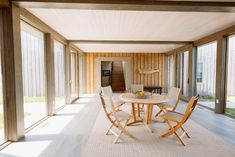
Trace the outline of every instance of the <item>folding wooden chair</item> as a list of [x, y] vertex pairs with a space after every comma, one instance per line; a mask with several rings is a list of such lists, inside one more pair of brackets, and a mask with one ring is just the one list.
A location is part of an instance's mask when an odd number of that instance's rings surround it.
[[[112, 96], [113, 98], [113, 92], [111, 86], [107, 86], [105, 87], [101, 87], [102, 96], [103, 95], [105, 95], [107, 97], [111, 97]], [[119, 100], [114, 100], [115, 107], [119, 109], [120, 111], [121, 106], [126, 102]]]
[[171, 88], [170, 88], [168, 93], [167, 95], [169, 99], [169, 102], [160, 104], [157, 104], [158, 108], [159, 106], [160, 111], [157, 113], [156, 113], [155, 117], [159, 116], [162, 112], [166, 113], [168, 111], [175, 111], [181, 98], [182, 94], [181, 90], [182, 89], [173, 87]]
[[[114, 105], [113, 99], [114, 98], [110, 97], [109, 98], [101, 94], [100, 93], [101, 103], [102, 101], [102, 106], [104, 110], [105, 114], [107, 118], [111, 124], [106, 134], [107, 135], [108, 135], [110, 131], [116, 138], [114, 142], [115, 144], [118, 143], [119, 140], [122, 134], [124, 133], [130, 137], [133, 138], [135, 137], [130, 134], [130, 133], [125, 130], [127, 129], [125, 129], [128, 123], [132, 117], [133, 116], [123, 111], [117, 110], [117, 109]], [[119, 131], [119, 133], [116, 133], [113, 129], [113, 127], [116, 127]], [[124, 122], [124, 124], [121, 123]]]
[[[186, 131], [183, 126], [190, 116], [195, 108], [198, 100], [199, 99], [199, 95], [196, 96], [191, 98], [188, 104], [184, 114], [178, 113], [179, 112], [169, 111], [163, 115], [162, 116], [162, 117], [166, 122], [170, 128], [169, 129], [166, 133], [161, 136], [163, 137], [167, 137], [173, 134], [175, 134], [178, 139], [181, 143], [181, 144], [185, 146], [185, 144], [182, 138], [183, 138], [184, 134], [185, 136], [186, 134], [187, 138], [190, 138], [189, 134]], [[177, 132], [179, 128], [180, 129], [184, 132], [183, 133], [180, 137]], [[174, 126], [172, 126], [170, 122], [173, 122], [177, 124]]]

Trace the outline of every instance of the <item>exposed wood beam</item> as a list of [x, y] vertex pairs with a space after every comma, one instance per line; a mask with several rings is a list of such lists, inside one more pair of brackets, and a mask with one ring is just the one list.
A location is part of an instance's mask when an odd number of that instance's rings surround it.
[[176, 1], [168, 0], [164, 1], [158, 0], [22, 0], [13, 0], [14, 3], [22, 7], [26, 7], [30, 8], [34, 7], [47, 8], [55, 8], [78, 9], [87, 9], [114, 10], [131, 10], [154, 11], [173, 11], [194, 12], [235, 12], [235, 2], [227, 2], [219, 1], [215, 2], [209, 1], [184, 1], [174, 0]]
[[190, 41], [148, 41], [142, 40], [144, 41], [138, 40], [70, 40], [69, 42], [73, 43], [88, 44], [181, 44], [179, 45], [191, 44], [194, 42]]
[[235, 34], [235, 25], [234, 25], [230, 27], [214, 33], [205, 37], [195, 41], [194, 44], [196, 46], [202, 45], [216, 40], [220, 37], [223, 36], [228, 36], [234, 34]]
[[0, 7], [9, 7], [9, 0], [1, 0], [0, 3]]

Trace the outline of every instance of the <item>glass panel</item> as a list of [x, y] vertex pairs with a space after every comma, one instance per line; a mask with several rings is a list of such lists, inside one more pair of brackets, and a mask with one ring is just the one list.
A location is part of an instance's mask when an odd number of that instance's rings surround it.
[[228, 50], [227, 67], [227, 97], [226, 108], [225, 112], [230, 115], [235, 116], [235, 35], [231, 36], [230, 36], [228, 40]]
[[[3, 101], [3, 93], [2, 78], [2, 68], [1, 55], [0, 56], [0, 143], [3, 143], [5, 141], [4, 126], [4, 116]], [[0, 45], [0, 51], [1, 49], [1, 43]], [[0, 53], [1, 54], [1, 50]]]
[[216, 53], [217, 43], [215, 42], [214, 42], [198, 47], [197, 56], [197, 74], [196, 83], [197, 93], [200, 94], [201, 98], [200, 96], [199, 102], [200, 104], [213, 109], [215, 108], [215, 91], [216, 71]]
[[55, 109], [57, 109], [65, 104], [65, 88], [64, 90], [65, 84], [65, 80], [64, 57], [64, 45], [56, 41], [54, 41], [54, 61], [55, 79]]
[[78, 72], [77, 65], [77, 54], [75, 53], [71, 53], [70, 58], [71, 62], [70, 67], [70, 71], [71, 87], [71, 98], [73, 99], [77, 97], [78, 95], [78, 83], [77, 79], [78, 81], [77, 76], [78, 75], [77, 72]]
[[188, 52], [184, 52], [183, 55], [183, 95], [187, 97], [188, 95], [188, 56], [189, 52], [187, 51]]
[[84, 85], [85, 83], [84, 80], [85, 82], [84, 77], [84, 69], [83, 71], [84, 67], [84, 56], [83, 55], [79, 55], [79, 91], [80, 95], [82, 93], [84, 93]]
[[174, 87], [174, 56], [172, 55], [170, 56], [168, 56], [168, 66], [167, 64], [168, 68], [167, 66], [168, 70], [168, 88]]
[[44, 54], [44, 34], [38, 30], [23, 22], [21, 22], [21, 31], [22, 63], [23, 84], [24, 100], [24, 112], [25, 128], [27, 128], [44, 117], [45, 116], [46, 116], [45, 83], [45, 77]]
[[188, 53], [189, 53], [187, 50], [186, 52], [179, 54], [178, 58], [179, 56], [178, 62], [179, 60], [179, 83], [178, 88], [179, 86], [182, 90], [184, 96], [187, 97], [188, 95], [188, 88], [187, 90], [188, 86]]

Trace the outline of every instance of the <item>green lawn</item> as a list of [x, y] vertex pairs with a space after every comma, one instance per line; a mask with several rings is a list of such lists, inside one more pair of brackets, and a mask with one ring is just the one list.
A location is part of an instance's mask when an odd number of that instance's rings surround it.
[[235, 108], [226, 108], [225, 112], [227, 113], [225, 114], [228, 114], [232, 116], [235, 116]]
[[215, 97], [210, 95], [204, 95], [200, 96], [200, 97], [199, 101], [204, 102], [211, 102], [215, 100]]

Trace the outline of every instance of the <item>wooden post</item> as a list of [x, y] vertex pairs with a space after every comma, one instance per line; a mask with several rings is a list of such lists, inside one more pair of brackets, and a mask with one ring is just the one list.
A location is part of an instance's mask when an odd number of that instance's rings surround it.
[[194, 94], [195, 96], [196, 90], [196, 67], [197, 57], [196, 59], [197, 48], [192, 46], [189, 51], [188, 70], [188, 94], [187, 99], [189, 100]]
[[45, 52], [46, 68], [46, 85], [47, 93], [46, 91], [47, 107], [47, 113], [50, 117], [51, 116], [55, 114], [55, 84], [54, 67], [54, 39], [51, 34], [45, 34], [46, 46]]
[[5, 130], [6, 140], [15, 141], [24, 136], [25, 131], [24, 128], [24, 119], [23, 102], [23, 98], [22, 65], [21, 48], [20, 25], [20, 17], [19, 8], [14, 6], [10, 6], [9, 8], [0, 9], [0, 26], [1, 46], [2, 63], [3, 83], [4, 110]]
[[70, 104], [71, 90], [70, 91], [71, 85], [70, 70], [70, 50], [69, 43], [67, 43], [67, 45], [65, 47], [65, 98], [66, 104]]
[[215, 102], [215, 112], [218, 113], [224, 113], [226, 101], [226, 85], [225, 87], [226, 81], [226, 56], [227, 42], [227, 38], [222, 36], [218, 38], [217, 42], [217, 46], [216, 71], [216, 86], [215, 97], [216, 95]]

